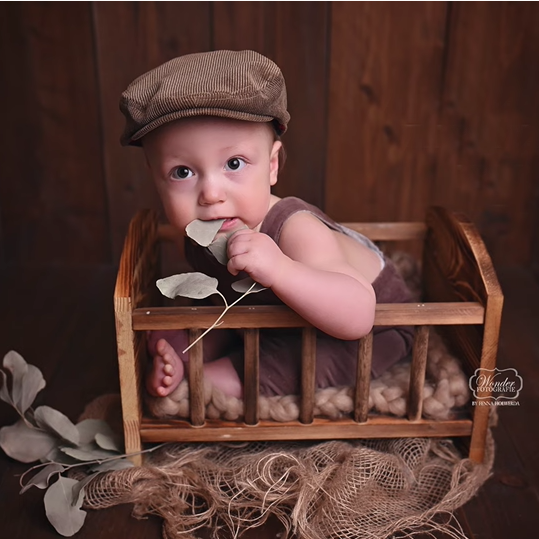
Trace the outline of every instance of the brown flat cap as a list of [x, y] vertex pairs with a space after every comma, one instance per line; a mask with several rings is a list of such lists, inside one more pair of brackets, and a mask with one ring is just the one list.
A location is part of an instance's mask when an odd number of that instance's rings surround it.
[[285, 82], [279, 67], [269, 59], [254, 51], [235, 51], [220, 50], [209, 52], [190, 54], [173, 59], [141, 76], [131, 83], [122, 95], [119, 108], [126, 117], [126, 125], [121, 140], [122, 145], [141, 145], [141, 138], [156, 128], [176, 119], [197, 116], [212, 116], [258, 122], [274, 122], [278, 133], [285, 133], [290, 116], [288, 112]]

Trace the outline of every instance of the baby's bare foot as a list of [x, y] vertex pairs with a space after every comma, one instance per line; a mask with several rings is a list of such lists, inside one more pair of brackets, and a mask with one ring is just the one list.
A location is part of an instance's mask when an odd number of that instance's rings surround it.
[[172, 346], [164, 339], [159, 339], [154, 347], [156, 352], [153, 358], [153, 366], [151, 371], [146, 378], [146, 386], [149, 393], [154, 396], [159, 397], [164, 397], [174, 391], [184, 377], [184, 364]]

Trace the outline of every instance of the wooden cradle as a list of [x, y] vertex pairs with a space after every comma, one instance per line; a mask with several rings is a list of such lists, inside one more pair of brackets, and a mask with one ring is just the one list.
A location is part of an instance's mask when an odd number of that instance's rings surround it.
[[[343, 223], [375, 241], [422, 241], [422, 303], [398, 304], [377, 304], [374, 325], [414, 325], [416, 329], [412, 360], [406, 419], [368, 413], [368, 403], [372, 342], [372, 333], [361, 340], [355, 388], [354, 411], [350, 417], [333, 420], [314, 417], [314, 358], [316, 334], [313, 327], [286, 306], [235, 306], [228, 312], [220, 328], [244, 329], [245, 357], [244, 422], [205, 419], [202, 382], [203, 338], [190, 351], [189, 378], [190, 420], [152, 418], [145, 413], [143, 401], [144, 374], [146, 366], [145, 331], [159, 329], [189, 329], [191, 342], [216, 320], [223, 308], [206, 306], [163, 307], [155, 283], [159, 277], [160, 243], [174, 238], [170, 226], [158, 225], [157, 213], [149, 210], [140, 211], [131, 222], [121, 258], [114, 296], [121, 395], [126, 453], [138, 453], [144, 442], [195, 442], [420, 437], [459, 437], [465, 444], [471, 459], [479, 463], [483, 460], [490, 407], [474, 405], [466, 418], [445, 420], [430, 420], [422, 417], [422, 399], [425, 376], [429, 327], [438, 326], [451, 349], [462, 361], [466, 375], [471, 376], [477, 368], [494, 369], [496, 361], [503, 297], [490, 257], [474, 225], [461, 215], [453, 214], [439, 207], [431, 207], [424, 222], [392, 223]], [[283, 423], [258, 420], [258, 329], [272, 327], [303, 327], [302, 372], [299, 420]], [[142, 458], [136, 455], [133, 460], [140, 463]]]

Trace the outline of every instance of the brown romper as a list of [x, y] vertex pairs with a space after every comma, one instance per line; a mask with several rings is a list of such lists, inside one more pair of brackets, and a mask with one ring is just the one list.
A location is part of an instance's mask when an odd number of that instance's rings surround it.
[[[260, 331], [260, 392], [265, 396], [299, 394], [301, 359], [301, 331], [294, 329], [265, 329]], [[347, 341], [335, 338], [318, 330], [317, 335], [316, 366], [316, 384], [318, 388], [348, 385], [354, 384], [357, 363], [358, 341]], [[377, 247], [365, 237], [338, 224], [317, 208], [295, 197], [287, 197], [276, 203], [267, 214], [259, 231], [268, 235], [278, 244], [283, 225], [289, 217], [298, 212], [306, 211], [317, 217], [331, 229], [339, 231], [354, 238], [381, 254]], [[413, 330], [410, 326], [388, 327], [376, 326], [373, 330], [373, 349], [372, 374], [375, 378], [410, 353], [413, 337]], [[232, 276], [213, 256], [208, 250], [189, 240], [186, 243], [186, 257], [194, 269], [219, 279], [219, 289], [230, 303], [240, 296], [231, 287], [232, 282], [245, 278], [247, 274]], [[396, 303], [409, 302], [411, 298], [410, 292], [390, 259], [383, 257], [385, 265], [372, 284], [378, 303]], [[283, 304], [270, 289], [256, 294], [249, 295], [242, 300], [242, 304]], [[239, 349], [228, 354], [240, 377], [243, 378], [243, 351]]]

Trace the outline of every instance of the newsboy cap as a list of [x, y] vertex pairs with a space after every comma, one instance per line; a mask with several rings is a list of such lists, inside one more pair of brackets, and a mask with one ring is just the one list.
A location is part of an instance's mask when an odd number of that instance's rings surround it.
[[218, 50], [210, 52], [190, 54], [173, 59], [135, 79], [123, 93], [120, 102], [120, 108], [126, 119], [126, 124], [121, 140], [122, 145], [140, 146], [142, 137], [158, 127], [177, 119], [196, 116], [213, 116], [257, 122], [269, 122], [273, 121], [278, 133], [285, 133], [290, 116], [288, 112], [285, 82], [279, 67], [269, 59], [253, 50], [239, 51]]

